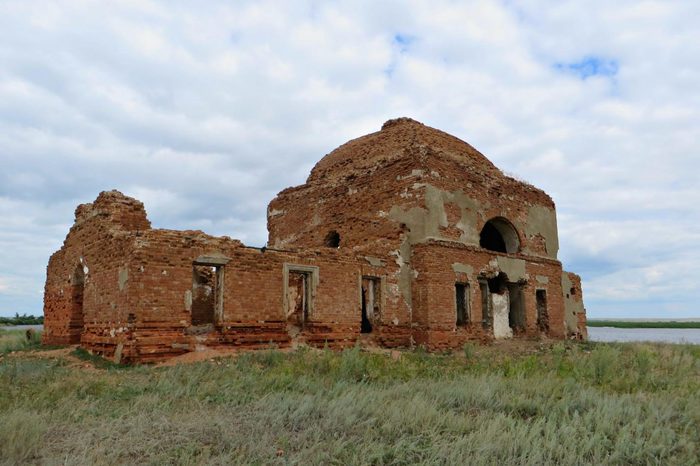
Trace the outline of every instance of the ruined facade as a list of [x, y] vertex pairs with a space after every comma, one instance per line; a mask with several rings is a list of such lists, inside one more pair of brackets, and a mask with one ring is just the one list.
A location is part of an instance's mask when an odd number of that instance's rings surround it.
[[423, 345], [430, 349], [456, 348], [471, 340], [544, 337], [586, 337], [585, 317], [579, 276], [564, 271], [557, 258], [558, 240], [554, 202], [544, 191], [505, 175], [478, 151], [455, 137], [406, 118], [387, 121], [380, 131], [345, 143], [318, 162], [304, 185], [284, 190], [269, 204], [267, 215], [269, 235], [267, 248], [251, 248], [230, 237], [212, 237], [201, 232], [152, 229], [142, 203], [115, 191], [101, 193], [93, 203], [78, 206], [74, 223], [61, 249], [52, 255], [47, 269], [44, 342], [48, 344], [79, 344], [87, 349], [122, 362], [150, 362], [210, 347], [285, 347], [296, 341], [318, 346], [346, 347], [363, 338], [387, 347]]

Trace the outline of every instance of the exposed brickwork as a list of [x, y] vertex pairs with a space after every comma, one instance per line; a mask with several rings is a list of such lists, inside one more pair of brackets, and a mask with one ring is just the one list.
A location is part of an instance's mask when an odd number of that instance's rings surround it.
[[[312, 171], [305, 185], [284, 190], [268, 206], [269, 249], [255, 249], [227, 237], [212, 237], [201, 232], [152, 229], [142, 203], [115, 191], [101, 193], [95, 202], [77, 207], [75, 221], [61, 249], [52, 256], [47, 269], [44, 342], [50, 344], [78, 343], [90, 350], [122, 362], [151, 362], [207, 347], [234, 346], [252, 348], [303, 342], [317, 346], [343, 347], [354, 345], [361, 335], [364, 304], [366, 337], [386, 347], [422, 344], [432, 349], [455, 348], [470, 340], [488, 341], [494, 338], [495, 312], [506, 321], [506, 332], [517, 337], [585, 337], [585, 317], [579, 276], [563, 272], [556, 257], [558, 248], [554, 203], [544, 192], [506, 176], [474, 148], [452, 136], [409, 119], [387, 121], [381, 131], [353, 140], [324, 157]], [[481, 248], [480, 235], [486, 224], [496, 225], [491, 242], [504, 253]], [[468, 321], [457, 325], [458, 300], [468, 307]], [[496, 293], [509, 299], [494, 299]]]

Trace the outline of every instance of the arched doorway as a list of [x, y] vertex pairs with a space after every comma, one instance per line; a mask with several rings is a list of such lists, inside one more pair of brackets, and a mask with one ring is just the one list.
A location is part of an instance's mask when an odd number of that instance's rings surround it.
[[71, 277], [71, 294], [69, 326], [69, 344], [79, 344], [84, 326], [84, 312], [83, 307], [84, 299], [85, 277], [85, 272], [82, 264], [78, 264], [75, 269]]
[[520, 240], [516, 229], [508, 220], [502, 217], [496, 217], [486, 222], [480, 233], [480, 247], [496, 252], [509, 253], [515, 253], [519, 252], [520, 246]]

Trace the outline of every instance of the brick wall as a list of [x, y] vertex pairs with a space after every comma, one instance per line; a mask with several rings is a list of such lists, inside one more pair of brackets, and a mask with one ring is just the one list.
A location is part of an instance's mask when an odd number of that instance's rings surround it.
[[[100, 352], [113, 354], [118, 349], [128, 359], [132, 351], [132, 329], [128, 321], [128, 311], [136, 306], [136, 297], [124, 275], [128, 268], [128, 262], [139, 228], [146, 230], [150, 227], [142, 203], [115, 192], [105, 192], [100, 194], [94, 203], [81, 205], [76, 210], [76, 220], [61, 248], [49, 260], [45, 290], [44, 308], [45, 324], [42, 338], [45, 344], [70, 344], [77, 343]], [[82, 281], [82, 293], [76, 293], [77, 281]], [[76, 301], [77, 295], [82, 295], [82, 304]], [[80, 280], [76, 280], [76, 275], [81, 275]]]
[[[524, 315], [516, 336], [562, 338], [569, 335], [585, 336], [585, 317], [579, 276], [563, 272], [556, 258], [557, 243], [553, 201], [542, 191], [505, 175], [476, 150], [457, 138], [406, 118], [387, 122], [382, 130], [345, 144], [319, 161], [305, 185], [282, 191], [268, 206], [269, 249], [259, 250], [227, 237], [213, 237], [198, 231], [152, 230], [142, 203], [115, 191], [101, 193], [95, 202], [77, 207], [75, 221], [61, 249], [52, 256], [47, 267], [44, 343], [51, 344], [79, 343], [91, 351], [122, 361], [155, 361], [204, 347], [231, 346], [245, 347], [288, 346], [295, 340], [318, 346], [342, 347], [355, 344], [361, 332], [362, 277], [375, 277], [379, 282], [380, 305], [368, 338], [386, 347], [422, 344], [435, 349], [457, 347], [470, 340], [491, 340], [493, 328], [483, 325], [482, 300], [479, 278], [493, 278], [500, 272], [521, 286]], [[504, 216], [517, 231], [518, 253], [493, 253], [479, 247], [479, 232], [489, 219]], [[299, 329], [287, 315], [289, 299], [302, 304], [303, 282], [308, 279], [313, 292], [307, 318]], [[455, 283], [469, 285], [470, 322], [456, 326]], [[537, 289], [546, 294], [548, 330], [541, 330], [537, 323]], [[303, 275], [290, 292], [285, 273], [295, 268]], [[209, 280], [197, 279], [193, 267], [211, 265]], [[340, 237], [339, 247], [327, 245], [330, 232]]]
[[[564, 320], [561, 285], [561, 265], [556, 261], [514, 254], [501, 254], [488, 252], [477, 248], [447, 242], [433, 242], [413, 246], [412, 265], [416, 271], [413, 283], [413, 316], [417, 342], [433, 349], [458, 347], [470, 340], [487, 340], [492, 338], [491, 331], [483, 326], [482, 299], [479, 278], [491, 277], [502, 270], [492, 263], [497, 256], [524, 261], [524, 277], [508, 278], [513, 281], [520, 281], [524, 300], [525, 318], [525, 330], [519, 336], [524, 338], [543, 336], [561, 339], [564, 335]], [[456, 310], [455, 283], [469, 283], [470, 323], [462, 327], [456, 325]], [[535, 293], [538, 288], [547, 292], [547, 307], [549, 314], [549, 331], [544, 336], [537, 327], [537, 311]]]

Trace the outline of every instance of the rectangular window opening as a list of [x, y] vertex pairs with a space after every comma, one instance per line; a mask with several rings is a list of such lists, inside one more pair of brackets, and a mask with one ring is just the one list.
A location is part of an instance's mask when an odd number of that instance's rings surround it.
[[547, 305], [547, 299], [546, 290], [541, 289], [536, 291], [536, 299], [537, 317], [537, 321], [538, 329], [543, 332], [549, 332], [549, 321]]
[[468, 283], [455, 283], [456, 320], [456, 326], [465, 326], [470, 320], [470, 307], [469, 290], [470, 288]]
[[490, 302], [488, 281], [484, 280], [479, 280], [480, 293], [481, 297], [482, 315], [482, 324], [484, 328], [488, 328], [492, 327], [492, 319]]
[[524, 331], [525, 327], [525, 315], [523, 295], [522, 286], [517, 283], [509, 283], [507, 285], [509, 297], [509, 325], [513, 330]]
[[361, 333], [371, 333], [380, 320], [381, 312], [381, 280], [379, 277], [367, 276], [362, 276], [362, 284]]

